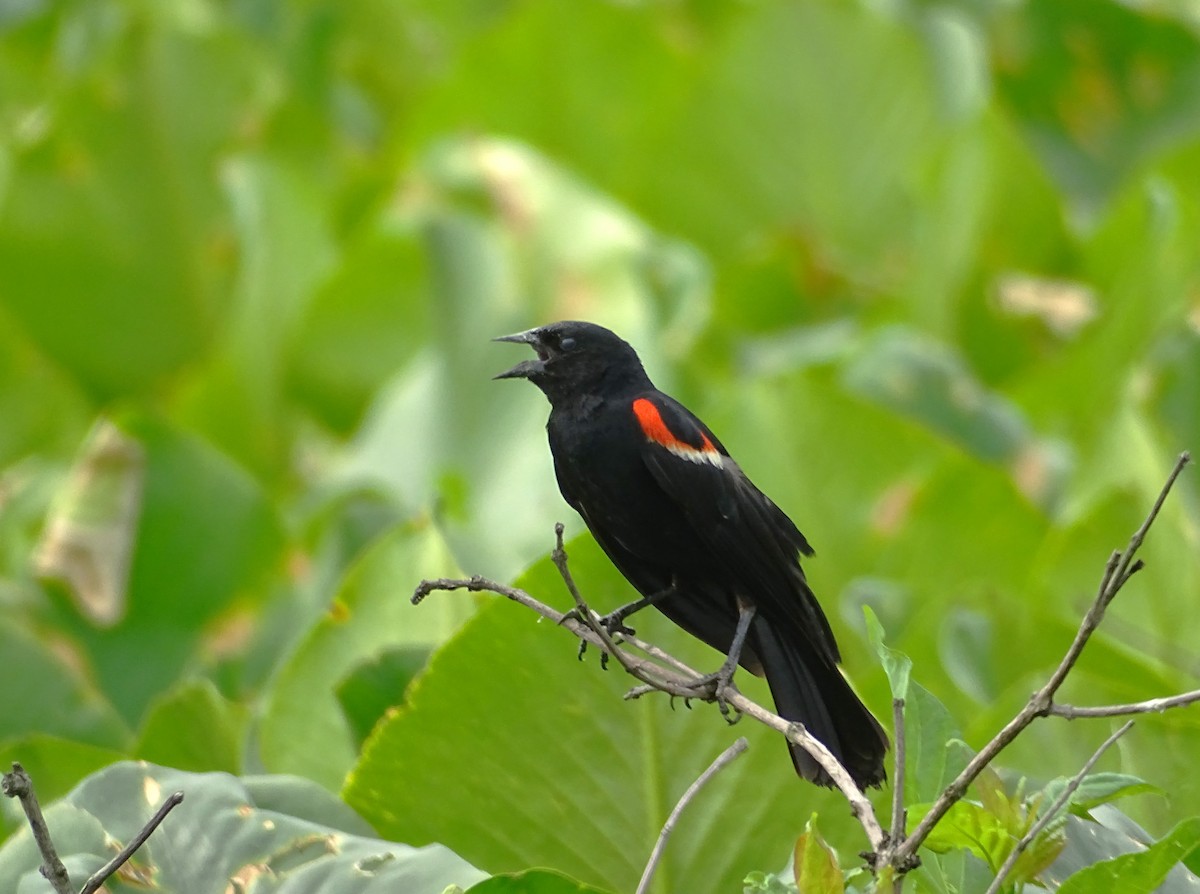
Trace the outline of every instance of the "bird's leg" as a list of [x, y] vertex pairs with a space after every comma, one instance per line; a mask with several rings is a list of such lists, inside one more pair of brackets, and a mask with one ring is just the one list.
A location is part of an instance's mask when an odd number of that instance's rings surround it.
[[667, 588], [620, 607], [601, 617], [598, 622], [612, 635], [622, 633], [633, 635], [637, 631], [624, 625], [624, 619], [646, 607], [657, 604], [675, 593], [677, 588], [674, 580]]
[[[646, 607], [654, 605], [676, 593], [678, 584], [673, 580], [669, 587], [622, 606], [605, 615], [598, 617], [597, 622], [612, 636], [619, 634], [633, 635], [637, 631], [624, 625], [624, 619]], [[568, 619], [583, 621], [579, 608], [575, 607], [566, 612], [560, 624]]]
[[736, 723], [740, 716], [740, 712], [730, 721], [729, 714], [729, 707], [726, 700], [727, 693], [736, 691], [733, 680], [748, 633], [750, 625], [756, 613], [756, 608], [739, 600], [738, 605], [739, 616], [736, 629], [725, 660], [717, 671], [700, 678], [692, 684], [693, 688], [706, 690], [705, 695], [716, 702], [721, 713], [730, 724]]

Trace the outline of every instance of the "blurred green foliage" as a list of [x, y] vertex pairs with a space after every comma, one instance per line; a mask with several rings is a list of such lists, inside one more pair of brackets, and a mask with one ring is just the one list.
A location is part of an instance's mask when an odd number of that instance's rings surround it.
[[[922, 687], [913, 707], [976, 746], [1014, 713], [1060, 657], [1110, 555], [1139, 524], [1179, 450], [1200, 448], [1200, 18], [1190, 2], [770, 0], [408, 0], [10, 0], [0, 5], [0, 607], [0, 753], [28, 764], [47, 799], [124, 755], [195, 771], [300, 773], [345, 795], [388, 835], [447, 844], [488, 872], [551, 864], [588, 882], [632, 889], [661, 817], [726, 735], [713, 713], [620, 702], [621, 679], [575, 663], [570, 643], [507, 606], [478, 607], [467, 595], [407, 605], [417, 579], [464, 571], [509, 580], [548, 552], [556, 519], [580, 531], [553, 487], [539, 394], [488, 377], [514, 360], [488, 337], [559, 318], [592, 318], [632, 340], [658, 382], [702, 415], [755, 480], [794, 517], [820, 552], [807, 568], [842, 640], [847, 667], [869, 703], [885, 716], [889, 684], [872, 656], [859, 606], [870, 604]], [[1078, 704], [1136, 700], [1196, 688], [1200, 634], [1200, 487], [1189, 469], [1143, 550], [1148, 566], [1120, 598], [1063, 693]], [[705, 878], [718, 891], [785, 862], [814, 808], [845, 863], [861, 844], [832, 799], [793, 782], [781, 746], [763, 742], [698, 811], [663, 878]], [[1195, 708], [1146, 718], [1102, 763], [1170, 793], [1128, 802], [1131, 813], [1162, 836], [1200, 804], [1200, 721]], [[1004, 766], [1039, 782], [1074, 773], [1107, 733], [1107, 724], [1042, 720], [1003, 755]], [[616, 605], [629, 594], [582, 540], [577, 577], [596, 606]], [[749, 798], [764, 834], [717, 847], [718, 821]], [[505, 809], [520, 797], [545, 814], [505, 828]], [[546, 599], [562, 600], [544, 564], [526, 578]], [[630, 730], [631, 776], [611, 764]], [[666, 627], [646, 622], [657, 638], [687, 650]], [[3, 831], [20, 825], [6, 801]]]

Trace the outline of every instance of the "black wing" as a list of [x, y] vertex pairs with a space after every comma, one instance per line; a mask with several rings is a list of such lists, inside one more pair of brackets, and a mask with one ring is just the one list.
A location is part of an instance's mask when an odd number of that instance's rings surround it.
[[812, 555], [812, 548], [788, 516], [754, 486], [711, 431], [682, 405], [658, 391], [639, 395], [632, 407], [645, 438], [642, 457], [655, 482], [679, 506], [698, 539], [744, 589], [744, 597], [775, 623], [785, 623], [807, 641], [813, 653], [832, 664], [839, 661], [838, 650], [826, 618], [808, 586], [799, 562], [799, 554]]

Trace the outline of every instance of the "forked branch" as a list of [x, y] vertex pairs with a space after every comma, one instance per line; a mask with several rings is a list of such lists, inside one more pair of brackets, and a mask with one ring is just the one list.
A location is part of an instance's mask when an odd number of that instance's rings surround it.
[[[43, 862], [39, 871], [50, 883], [56, 894], [72, 894], [72, 884], [66, 867], [58, 857], [29, 775], [19, 763], [14, 762], [12, 772], [3, 775], [2, 789], [6, 796], [19, 798]], [[117, 855], [91, 876], [80, 890], [80, 894], [95, 894], [111, 876], [117, 872], [145, 842], [166, 817], [184, 798], [183, 792], [174, 792], [164, 803], [156, 813]]]
[[[874, 870], [889, 868], [897, 879], [918, 864], [917, 850], [955, 802], [963, 798], [972, 781], [1038, 717], [1104, 717], [1153, 712], [1200, 702], [1200, 691], [1124, 705], [1081, 707], [1055, 704], [1054, 699], [1113, 600], [1128, 580], [1143, 567], [1136, 555], [1178, 477], [1191, 457], [1182, 453], [1152, 507], [1123, 552], [1115, 552], [1106, 564], [1097, 595], [1060, 663], [1042, 688], [1033, 694], [1023, 709], [986, 744], [942, 793], [908, 838], [904, 837], [903, 801], [899, 792], [894, 800], [891, 834], [885, 834], [869, 801], [830, 751], [800, 724], [788, 721], [737, 692], [726, 698], [730, 707], [779, 732], [811, 755], [834, 781], [848, 801], [873, 850], [865, 856]], [[570, 573], [559, 525], [553, 559], [575, 603], [575, 610], [562, 614], [522, 590], [484, 578], [423, 580], [411, 598], [415, 605], [433, 591], [462, 589], [493, 592], [514, 600], [570, 631], [580, 640], [615, 658], [627, 672], [643, 683], [627, 695], [634, 698], [656, 690], [684, 698], [697, 698], [695, 682], [702, 675], [666, 652], [631, 635], [622, 634], [618, 644], [583, 599]], [[894, 783], [899, 789], [903, 776], [903, 742], [902, 705], [894, 705], [897, 719], [897, 765]], [[1115, 734], [1089, 761], [1075, 779], [1080, 780], [1115, 738]]]

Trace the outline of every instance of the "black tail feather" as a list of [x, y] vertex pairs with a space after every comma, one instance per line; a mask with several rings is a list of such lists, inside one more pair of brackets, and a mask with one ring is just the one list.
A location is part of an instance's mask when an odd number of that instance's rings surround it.
[[[839, 670], [820, 656], [804, 654], [802, 637], [778, 635], [771, 622], [760, 614], [755, 618], [752, 634], [754, 648], [761, 663], [778, 712], [785, 719], [800, 722], [837, 757], [860, 787], [879, 786], [885, 781], [884, 757], [888, 748], [888, 739], [882, 727], [861, 702]], [[790, 751], [797, 773], [803, 778], [822, 786], [832, 786], [832, 779], [800, 746], [790, 745]]]

